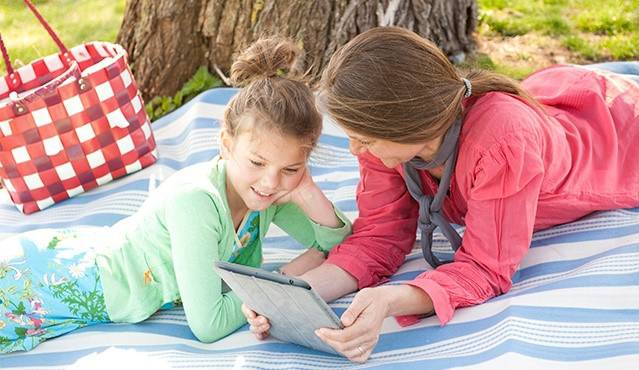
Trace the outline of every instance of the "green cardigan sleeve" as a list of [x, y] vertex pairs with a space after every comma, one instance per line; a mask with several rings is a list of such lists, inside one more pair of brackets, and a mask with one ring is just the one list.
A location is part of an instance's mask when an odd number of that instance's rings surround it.
[[326, 253], [342, 241], [345, 237], [351, 233], [351, 223], [347, 217], [337, 208], [333, 206], [336, 216], [342, 221], [342, 226], [338, 228], [331, 228], [320, 225], [312, 221], [298, 206], [293, 203], [286, 203], [277, 207], [273, 220], [274, 223], [300, 243], [306, 247], [315, 247]]
[[222, 293], [222, 279], [213, 271], [213, 262], [220, 260], [222, 233], [222, 218], [226, 213], [216, 205], [212, 195], [198, 189], [193, 189], [176, 194], [165, 209], [165, 221], [171, 239], [172, 257], [177, 284], [188, 324], [194, 335], [202, 342], [213, 342], [231, 333], [247, 322], [241, 312], [241, 300], [232, 292]]

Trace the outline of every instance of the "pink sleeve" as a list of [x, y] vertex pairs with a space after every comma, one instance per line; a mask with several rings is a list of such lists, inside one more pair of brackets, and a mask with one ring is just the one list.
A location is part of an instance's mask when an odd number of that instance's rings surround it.
[[442, 325], [451, 319], [456, 308], [479, 304], [510, 289], [512, 276], [527, 252], [532, 238], [538, 200], [544, 169], [539, 146], [533, 135], [511, 135], [484, 152], [477, 154], [477, 159], [468, 158], [475, 166], [475, 170], [466, 171], [468, 178], [463, 175], [458, 179], [467, 202], [468, 208], [465, 218], [466, 226], [462, 245], [455, 255], [454, 262], [440, 266], [436, 270], [423, 273], [409, 284], [420, 288], [429, 295], [433, 302], [436, 313]]
[[356, 199], [359, 215], [353, 224], [353, 233], [340, 244], [331, 250], [327, 262], [338, 266], [357, 279], [359, 289], [378, 284], [384, 281], [397, 270], [413, 247], [416, 235], [418, 209], [417, 205], [408, 192], [403, 179], [397, 170], [387, 168], [376, 158], [367, 153], [359, 156], [360, 168], [360, 181], [358, 185]]

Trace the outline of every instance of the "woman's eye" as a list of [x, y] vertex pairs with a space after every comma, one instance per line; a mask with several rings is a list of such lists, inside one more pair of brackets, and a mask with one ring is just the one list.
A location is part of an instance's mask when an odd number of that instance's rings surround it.
[[256, 161], [252, 160], [250, 160], [250, 163], [254, 166], [259, 167], [263, 166], [263, 163], [261, 162]]
[[288, 174], [294, 174], [298, 172], [300, 170], [298, 169], [284, 169], [284, 172]]

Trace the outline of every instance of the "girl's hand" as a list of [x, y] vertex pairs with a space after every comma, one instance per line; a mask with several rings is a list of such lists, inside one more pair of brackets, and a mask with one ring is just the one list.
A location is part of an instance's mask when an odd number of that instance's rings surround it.
[[388, 295], [379, 287], [377, 288], [366, 288], [357, 293], [348, 309], [342, 315], [341, 320], [345, 328], [340, 330], [336, 329], [321, 328], [316, 331], [317, 336], [330, 346], [353, 362], [365, 362], [369, 357], [378, 341], [383, 321], [388, 315], [389, 307], [389, 303], [386, 299]]
[[268, 337], [269, 334], [270, 324], [267, 318], [258, 314], [252, 310], [244, 304], [242, 304], [241, 309], [242, 312], [247, 319], [250, 326], [250, 330], [255, 336], [258, 340], [262, 340]]
[[282, 204], [290, 202], [293, 202], [299, 205], [305, 200], [309, 193], [319, 190], [317, 186], [314, 182], [307, 166], [302, 169], [304, 172], [297, 186], [292, 190], [288, 193], [279, 198], [275, 202], [275, 204]]
[[336, 215], [333, 205], [322, 191], [313, 180], [308, 167], [305, 167], [303, 176], [298, 184], [293, 190], [276, 200], [274, 204], [281, 204], [291, 202], [295, 204], [314, 222], [320, 225], [331, 228], [338, 228], [345, 225]]

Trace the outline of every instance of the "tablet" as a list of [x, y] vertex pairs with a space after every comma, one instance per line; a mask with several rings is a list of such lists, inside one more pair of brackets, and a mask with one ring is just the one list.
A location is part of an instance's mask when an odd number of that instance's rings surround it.
[[247, 266], [225, 262], [215, 262], [214, 267], [216, 272], [247, 306], [269, 319], [271, 327], [269, 331], [270, 335], [282, 341], [295, 343], [304, 346], [329, 353], [338, 354], [333, 348], [327, 345], [316, 336], [314, 330], [321, 328], [343, 328], [341, 322], [330, 307], [312, 289], [309, 284], [301, 279]]

